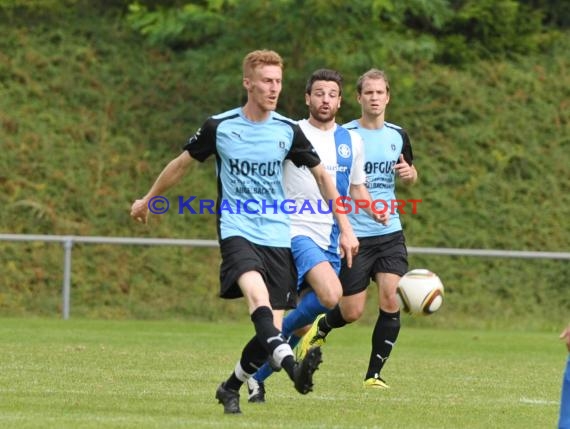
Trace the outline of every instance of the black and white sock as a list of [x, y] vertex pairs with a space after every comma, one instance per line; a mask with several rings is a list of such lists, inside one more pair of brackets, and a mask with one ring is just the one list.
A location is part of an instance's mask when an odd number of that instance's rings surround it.
[[372, 350], [370, 358], [368, 370], [364, 379], [378, 377], [396, 342], [400, 328], [400, 312], [388, 313], [380, 310], [372, 336]]

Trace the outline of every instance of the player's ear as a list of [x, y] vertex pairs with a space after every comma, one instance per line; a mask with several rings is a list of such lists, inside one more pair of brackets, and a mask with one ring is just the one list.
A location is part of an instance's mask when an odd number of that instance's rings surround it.
[[308, 107], [310, 103], [310, 94], [305, 93], [305, 102]]
[[251, 86], [251, 82], [249, 78], [245, 77], [244, 76], [242, 83], [244, 88], [248, 91], [249, 91]]

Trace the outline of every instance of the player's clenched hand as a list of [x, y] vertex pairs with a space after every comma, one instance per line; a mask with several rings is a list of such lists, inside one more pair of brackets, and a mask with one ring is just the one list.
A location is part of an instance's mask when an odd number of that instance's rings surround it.
[[358, 240], [352, 231], [348, 233], [341, 233], [340, 238], [340, 244], [341, 258], [345, 257], [348, 268], [352, 268], [352, 261], [353, 257], [358, 253], [359, 247], [359, 242]]
[[384, 225], [387, 226], [389, 222], [389, 213], [387, 210], [381, 213], [373, 213], [373, 218], [375, 221]]
[[147, 223], [148, 215], [148, 199], [137, 199], [132, 205], [130, 214], [132, 218], [141, 223]]
[[394, 165], [394, 169], [395, 169], [400, 178], [409, 180], [413, 179], [413, 173], [414, 175], [412, 168], [405, 160], [403, 155], [400, 155], [398, 163]]

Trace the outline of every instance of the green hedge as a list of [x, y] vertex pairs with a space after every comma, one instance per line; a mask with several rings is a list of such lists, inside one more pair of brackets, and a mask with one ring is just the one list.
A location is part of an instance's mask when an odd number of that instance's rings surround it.
[[[3, 36], [0, 40], [0, 144], [3, 152], [0, 158], [0, 232], [13, 233], [62, 234], [215, 239], [215, 216], [170, 214], [152, 217], [149, 226], [136, 225], [129, 217], [130, 204], [147, 190], [153, 179], [208, 115], [236, 105], [241, 99], [239, 75], [219, 78], [204, 73], [208, 66], [194, 61], [207, 53], [188, 54], [150, 45], [126, 26], [120, 14], [114, 10], [103, 14], [76, 13], [74, 19], [10, 17], [3, 16]], [[548, 51], [514, 61], [479, 62], [464, 70], [424, 63], [409, 64], [405, 73], [386, 67], [392, 78], [393, 97], [387, 120], [405, 126], [411, 137], [421, 181], [411, 189], [399, 189], [400, 198], [422, 198], [418, 214], [403, 216], [409, 246], [569, 251], [570, 235], [567, 223], [570, 213], [569, 138], [570, 37], [553, 37]], [[209, 319], [246, 317], [243, 302], [223, 302], [217, 298], [219, 257], [216, 250], [92, 245], [79, 245], [74, 249], [72, 317], [117, 318], [195, 317]], [[568, 262], [419, 256], [411, 256], [412, 267], [429, 267], [443, 278], [447, 292], [445, 306], [437, 316], [413, 323], [471, 325], [559, 326], [568, 316], [570, 296], [567, 291]], [[8, 315], [57, 315], [60, 310], [63, 250], [56, 244], [0, 243], [0, 313]], [[215, 197], [214, 165], [212, 161], [193, 167], [184, 184], [167, 195]], [[347, 91], [340, 119], [347, 120], [359, 113], [350, 92], [354, 88], [347, 78]], [[345, 76], [357, 77], [357, 70], [347, 70]], [[223, 93], [229, 81], [233, 91]]]

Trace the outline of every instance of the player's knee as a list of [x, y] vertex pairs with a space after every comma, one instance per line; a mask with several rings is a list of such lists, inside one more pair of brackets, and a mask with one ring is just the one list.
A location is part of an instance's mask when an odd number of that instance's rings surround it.
[[364, 310], [363, 307], [351, 307], [347, 308], [342, 308], [341, 310], [343, 318], [347, 323], [351, 323], [357, 321], [362, 315]]
[[396, 294], [394, 293], [395, 294], [385, 297], [385, 298], [381, 303], [380, 308], [384, 311], [391, 312], [395, 312], [399, 310], [399, 303]]
[[339, 301], [342, 296], [342, 288], [333, 288], [331, 287], [319, 296], [319, 300], [321, 304], [329, 309], [333, 308], [337, 305]]

